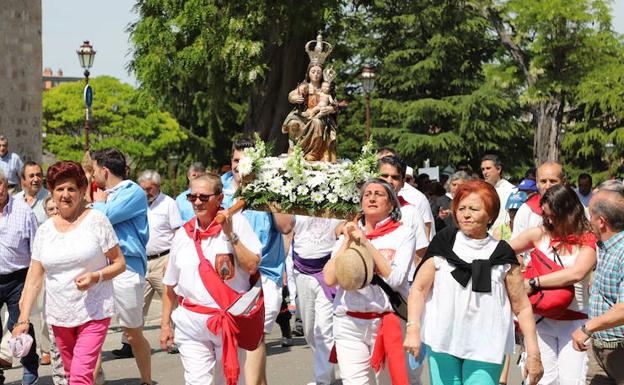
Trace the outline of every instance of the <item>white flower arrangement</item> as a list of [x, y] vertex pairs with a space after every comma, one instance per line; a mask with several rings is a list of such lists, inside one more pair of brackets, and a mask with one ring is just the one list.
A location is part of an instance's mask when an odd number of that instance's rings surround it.
[[359, 190], [361, 185], [369, 179], [378, 175], [377, 162], [370, 142], [364, 146], [360, 158], [354, 163], [309, 162], [304, 159], [301, 149], [296, 146], [293, 154], [288, 157], [267, 157], [266, 145], [257, 136], [255, 147], [245, 149], [238, 166], [243, 181], [236, 195], [244, 200], [250, 209], [328, 217], [349, 218], [355, 215], [359, 210]]

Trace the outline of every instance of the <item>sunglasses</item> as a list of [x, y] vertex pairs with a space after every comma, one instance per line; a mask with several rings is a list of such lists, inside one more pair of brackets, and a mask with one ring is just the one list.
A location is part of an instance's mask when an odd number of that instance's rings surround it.
[[198, 199], [203, 202], [205, 202], [209, 201], [212, 196], [218, 195], [220, 194], [195, 194], [189, 193], [185, 196], [189, 202], [194, 202]]

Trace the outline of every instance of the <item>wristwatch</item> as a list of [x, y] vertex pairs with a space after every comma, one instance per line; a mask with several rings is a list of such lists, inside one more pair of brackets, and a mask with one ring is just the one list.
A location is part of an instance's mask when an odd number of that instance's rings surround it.
[[229, 242], [233, 244], [234, 244], [239, 241], [239, 238], [237, 234], [233, 232], [231, 236], [232, 237], [228, 237]]
[[530, 286], [533, 290], [537, 291], [539, 288], [538, 282], [536, 278], [530, 278], [528, 281], [528, 282]]
[[586, 324], [583, 324], [580, 328], [581, 331], [589, 337], [592, 337], [593, 333], [587, 330]]

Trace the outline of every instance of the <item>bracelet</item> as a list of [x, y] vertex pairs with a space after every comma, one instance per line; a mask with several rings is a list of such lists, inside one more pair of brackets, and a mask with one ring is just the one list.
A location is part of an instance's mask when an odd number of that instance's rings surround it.
[[103, 280], [103, 274], [102, 270], [99, 270], [98, 273], [99, 274], [97, 284], [100, 284]]
[[417, 324], [417, 322], [415, 321], [407, 321], [406, 323], [406, 327], [409, 327]]
[[19, 321], [14, 324], [13, 328], [14, 328], [21, 325], [30, 325], [30, 321], [28, 320], [24, 321]]

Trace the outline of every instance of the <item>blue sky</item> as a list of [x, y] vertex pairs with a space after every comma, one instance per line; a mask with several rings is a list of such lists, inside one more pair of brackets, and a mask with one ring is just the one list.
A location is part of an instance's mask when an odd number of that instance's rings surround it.
[[[90, 40], [96, 51], [94, 66], [91, 70], [92, 76], [110, 75], [130, 84], [136, 84], [134, 77], [127, 72], [126, 67], [129, 60], [129, 49], [128, 34], [124, 31], [129, 24], [138, 18], [132, 11], [133, 0], [42, 0], [43, 13], [42, 17], [43, 21], [42, 39], [43, 43], [43, 68], [49, 67], [56, 72], [60, 67], [66, 76], [82, 76], [82, 71], [75, 52], [84, 40]], [[624, 0], [615, 0], [613, 4], [614, 16], [613, 25], [618, 32], [624, 33]]]

